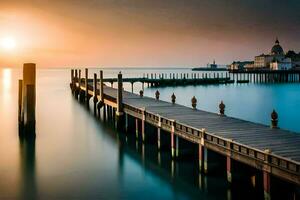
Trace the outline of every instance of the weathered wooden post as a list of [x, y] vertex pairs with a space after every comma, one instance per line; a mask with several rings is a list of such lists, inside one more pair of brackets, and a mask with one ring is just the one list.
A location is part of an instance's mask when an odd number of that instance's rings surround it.
[[70, 87], [73, 94], [74, 91], [74, 69], [71, 69], [71, 78]]
[[177, 159], [179, 156], [179, 136], [177, 135], [175, 135], [175, 155]]
[[94, 78], [93, 82], [94, 86], [93, 87], [93, 96], [94, 110], [94, 111], [95, 116], [97, 114], [96, 110], [97, 112], [97, 105], [98, 101], [97, 92], [97, 75], [98, 74], [94, 73]]
[[[82, 100], [80, 94], [81, 96], [82, 91], [81, 93], [81, 86], [80, 88], [81, 84], [81, 71], [79, 68], [79, 70], [76, 70], [76, 79], [74, 85], [75, 90], [74, 94], [76, 98], [77, 100], [78, 98], [78, 94], [80, 98], [80, 102]], [[76, 82], [78, 82], [78, 86], [77, 87]], [[77, 76], [77, 72], [78, 71], [78, 78]]]
[[226, 166], [227, 176], [227, 180], [230, 184], [232, 181], [231, 166], [231, 146], [232, 140], [228, 140], [226, 143], [227, 152], [226, 161]]
[[105, 121], [106, 115], [106, 111], [104, 102], [103, 87], [103, 72], [104, 71], [100, 70], [100, 75], [99, 77], [100, 81], [99, 96], [100, 97], [97, 104], [97, 108], [99, 117], [100, 117], [100, 110], [102, 106], [103, 108], [103, 118]]
[[88, 70], [86, 67], [85, 72], [85, 90], [86, 88], [85, 93], [85, 99], [87, 106], [89, 102], [88, 85]]
[[269, 200], [271, 199], [270, 192], [270, 173], [268, 171], [264, 170], [263, 171], [263, 182], [264, 194], [264, 198], [265, 200]]
[[155, 92], [155, 96], [156, 100], [159, 100], [160, 92], [158, 90]]
[[117, 102], [117, 109], [116, 114], [117, 128], [118, 130], [122, 130], [123, 128], [123, 115], [124, 117], [123, 108], [123, 83], [122, 76], [121, 72], [119, 72], [118, 77], [118, 85]]
[[176, 100], [176, 97], [174, 93], [171, 95], [171, 100], [172, 104], [175, 104]]
[[175, 150], [174, 141], [175, 127], [175, 120], [174, 120], [170, 123], [172, 123], [171, 128], [171, 136], [170, 134], [171, 138], [171, 155], [172, 159], [175, 158]]
[[[18, 87], [22, 86], [22, 109], [20, 119], [21, 119], [21, 123], [22, 127], [24, 124], [24, 129], [27, 136], [31, 135], [35, 135], [35, 118], [36, 98], [36, 64], [32, 63], [25, 63], [23, 66], [23, 78], [22, 85], [20, 81]], [[21, 89], [19, 88], [19, 94], [21, 93]]]
[[74, 80], [75, 84], [76, 84], [78, 76], [78, 72], [76, 68], [75, 70], [75, 82]]
[[157, 132], [158, 142], [157, 140], [158, 144], [157, 142], [158, 147], [158, 150], [160, 150], [161, 146], [160, 138], [162, 137], [160, 137], [161, 131], [161, 118], [159, 115], [158, 120], [158, 125]]
[[145, 142], [145, 124], [146, 116], [146, 112], [145, 107], [142, 111], [142, 115], [141, 126], [142, 131], [141, 129], [142, 135], [142, 142]]
[[193, 110], [194, 109], [196, 109], [197, 104], [197, 100], [194, 95], [191, 100]]
[[225, 110], [225, 105], [222, 100], [219, 105], [219, 114], [222, 116], [224, 116]]
[[23, 80], [19, 80], [18, 85], [19, 89], [18, 87], [19, 91], [18, 89], [18, 117], [19, 127], [21, 128], [23, 125], [23, 119], [24, 121], [22, 114], [22, 106], [23, 90], [22, 92], [23, 88]]
[[275, 128], [274, 129], [278, 128], [278, 115], [276, 111], [274, 109], [273, 112], [271, 114], [271, 128]]
[[135, 129], [136, 135], [136, 139], [138, 139], [139, 126], [138, 123], [138, 118], [135, 118], [135, 127], [136, 131]]
[[205, 129], [201, 129], [200, 134], [200, 142], [198, 146], [199, 166], [199, 172], [201, 173], [203, 170], [203, 166], [204, 160], [203, 155], [204, 157], [203, 153], [204, 155], [204, 139]]

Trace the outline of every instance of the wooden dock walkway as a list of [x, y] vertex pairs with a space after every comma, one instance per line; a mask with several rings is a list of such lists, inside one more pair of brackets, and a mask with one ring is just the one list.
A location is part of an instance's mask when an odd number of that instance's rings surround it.
[[[81, 82], [80, 88], [73, 73], [72, 78], [71, 87], [74, 93], [78, 90], [77, 95], [83, 94], [86, 99], [93, 97], [95, 106], [101, 104], [98, 108], [98, 113], [102, 107], [104, 112], [111, 110], [115, 111], [116, 116], [124, 116], [124, 126], [128, 127], [128, 116], [133, 117], [136, 121], [136, 129], [138, 134], [142, 134], [143, 141], [145, 137], [145, 123], [157, 127], [158, 141], [160, 137], [160, 129], [170, 133], [171, 141], [172, 157], [176, 157], [175, 153], [178, 151], [178, 137], [195, 144], [199, 146], [199, 167], [200, 171], [207, 172], [207, 149], [226, 156], [228, 182], [231, 181], [231, 165], [231, 161], [235, 160], [250, 166], [259, 170], [263, 173], [264, 189], [267, 199], [270, 192], [270, 175], [275, 176], [299, 186], [300, 184], [300, 134], [247, 121], [230, 117], [220, 114], [212, 113], [179, 105], [178, 104], [164, 101], [154, 98], [146, 97], [141, 94], [139, 95], [122, 90], [122, 75], [119, 75], [118, 89], [103, 85], [100, 74], [100, 84], [95, 74], [93, 80], [88, 80]], [[142, 123], [141, 133], [138, 133], [138, 122]], [[96, 87], [96, 93], [93, 91]]]

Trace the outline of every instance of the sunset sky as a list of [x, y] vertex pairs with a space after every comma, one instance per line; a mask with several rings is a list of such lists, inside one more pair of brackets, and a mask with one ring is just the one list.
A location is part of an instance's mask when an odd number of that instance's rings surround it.
[[25, 62], [36, 62], [39, 67], [97, 66], [113, 67], [134, 66], [146, 67], [151, 66], [179, 67], [202, 66], [215, 59], [217, 63], [224, 64], [230, 63], [234, 60], [251, 60], [256, 55], [269, 52], [277, 36], [285, 50], [292, 49], [300, 52], [300, 0], [294, 0], [198, 0], [45, 0], [0, 0], [0, 40], [2, 44], [0, 48], [0, 67], [18, 67]]

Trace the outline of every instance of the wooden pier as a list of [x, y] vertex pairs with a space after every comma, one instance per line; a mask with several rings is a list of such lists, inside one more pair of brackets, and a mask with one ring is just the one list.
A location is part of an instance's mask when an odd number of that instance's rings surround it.
[[257, 83], [291, 83], [300, 82], [300, 70], [247, 70], [249, 71], [243, 70], [230, 70], [229, 72], [229, 76], [231, 80], [233, 80], [238, 83], [250, 83], [248, 82]]
[[[143, 74], [143, 77], [133, 78], [124, 78], [122, 79], [123, 83], [130, 83], [132, 91], [133, 91], [134, 83], [138, 83], [136, 82], [142, 83], [142, 88], [144, 88], [145, 84], [149, 87], [154, 87], [173, 86], [196, 85], [217, 84], [221, 84], [234, 83], [234, 81], [230, 80], [229, 73], [223, 73], [219, 72], [221, 73], [201, 73], [203, 74], [197, 73], [169, 73], [171, 74], [163, 73], [157, 73]], [[110, 83], [111, 86], [118, 81], [117, 78], [104, 78], [103, 81], [105, 83]], [[82, 71], [78, 71], [79, 75]], [[94, 80], [89, 80], [92, 81]]]
[[[100, 79], [97, 79], [97, 74], [94, 74], [94, 79], [88, 79], [88, 71], [86, 68], [85, 73], [85, 79], [82, 79], [76, 69], [71, 71], [71, 81], [70, 86], [75, 97], [88, 105], [89, 99], [93, 99], [94, 108], [96, 113], [102, 113], [103, 118], [115, 118], [118, 128], [128, 130], [129, 125], [135, 127], [136, 139], [145, 142], [152, 136], [156, 137], [158, 149], [160, 149], [162, 133], [169, 138], [171, 157], [175, 159], [179, 156], [180, 148], [179, 142], [183, 140], [197, 147], [200, 172], [209, 173], [208, 163], [209, 157], [208, 150], [223, 155], [226, 163], [227, 180], [230, 182], [234, 181], [232, 167], [233, 161], [242, 163], [254, 169], [258, 170], [263, 178], [264, 199], [270, 199], [271, 181], [271, 177], [277, 177], [298, 187], [300, 186], [300, 134], [280, 129], [277, 127], [278, 119], [277, 113], [273, 111], [271, 117], [271, 127], [234, 118], [225, 115], [225, 106], [222, 101], [219, 106], [220, 110], [219, 114], [198, 110], [196, 98], [192, 98], [192, 108], [176, 104], [176, 96], [173, 94], [170, 102], [159, 100], [159, 92], [155, 93], [155, 98], [145, 97], [142, 91], [138, 94], [128, 92], [123, 89], [123, 81], [122, 74], [118, 74], [117, 80], [118, 84], [117, 89], [104, 85], [103, 72], [100, 70]], [[157, 131], [148, 134], [146, 127], [154, 127]]]

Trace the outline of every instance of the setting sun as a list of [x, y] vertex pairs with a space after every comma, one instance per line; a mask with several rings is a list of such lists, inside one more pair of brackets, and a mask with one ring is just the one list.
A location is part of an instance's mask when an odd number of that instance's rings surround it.
[[6, 38], [2, 38], [1, 41], [1, 45], [2, 49], [7, 50], [11, 50], [15, 48], [16, 46], [16, 42], [14, 38], [12, 37], [4, 37]]

